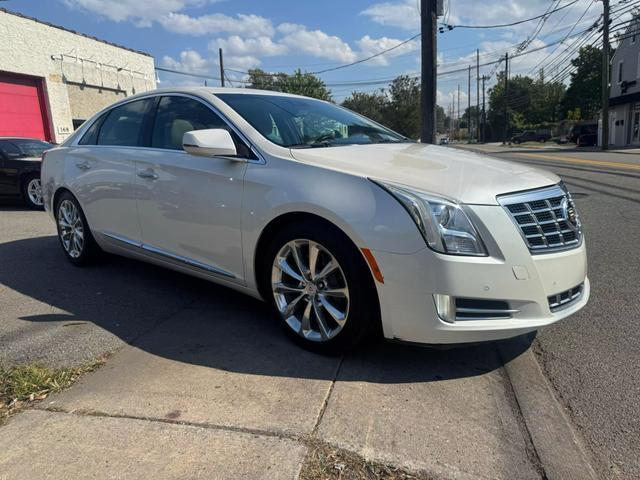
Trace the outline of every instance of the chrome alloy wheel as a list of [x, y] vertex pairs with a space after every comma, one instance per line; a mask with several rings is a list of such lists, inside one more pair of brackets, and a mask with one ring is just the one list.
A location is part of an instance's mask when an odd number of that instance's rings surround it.
[[74, 203], [69, 200], [63, 200], [58, 207], [58, 216], [59, 234], [64, 248], [71, 258], [77, 258], [81, 255], [84, 245], [84, 230], [82, 220], [79, 212]]
[[43, 200], [41, 184], [41, 180], [38, 178], [34, 178], [29, 181], [27, 188], [27, 194], [30, 200], [34, 205], [39, 206], [43, 206]]
[[325, 248], [316, 242], [305, 239], [296, 239], [285, 244], [276, 255], [272, 267], [271, 286], [277, 308], [289, 327], [300, 336], [311, 341], [324, 342], [334, 338], [344, 327], [348, 319], [349, 307], [349, 293], [345, 275], [335, 257]]

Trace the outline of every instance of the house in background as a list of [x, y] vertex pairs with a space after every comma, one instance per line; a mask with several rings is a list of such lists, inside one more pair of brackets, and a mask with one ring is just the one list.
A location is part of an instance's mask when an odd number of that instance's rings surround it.
[[610, 104], [609, 117], [610, 144], [619, 146], [632, 145], [640, 145], [640, 17], [636, 15], [620, 38], [616, 51], [611, 60]]
[[101, 40], [4, 9], [0, 9], [0, 37], [2, 41], [2, 54], [0, 58], [0, 136], [21, 136], [37, 138], [59, 143], [63, 141], [85, 120], [103, 108], [121, 98], [156, 88], [154, 59], [151, 55]]

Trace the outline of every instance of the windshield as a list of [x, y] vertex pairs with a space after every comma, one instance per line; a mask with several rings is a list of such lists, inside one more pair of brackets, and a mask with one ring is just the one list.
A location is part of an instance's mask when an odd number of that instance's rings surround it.
[[216, 95], [231, 107], [267, 139], [283, 147], [300, 148], [327, 147], [341, 145], [410, 142], [412, 141], [366, 118], [346, 109], [327, 102], [306, 98], [257, 94], [223, 94]]
[[52, 148], [54, 146], [51, 144], [43, 141], [32, 139], [11, 139], [10, 142], [12, 144], [20, 151], [20, 156], [29, 157], [41, 157], [44, 151]]

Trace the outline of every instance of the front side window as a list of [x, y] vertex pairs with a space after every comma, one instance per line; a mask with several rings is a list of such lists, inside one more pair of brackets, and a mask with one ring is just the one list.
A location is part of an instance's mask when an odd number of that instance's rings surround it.
[[356, 113], [329, 103], [307, 98], [258, 94], [229, 94], [225, 93], [216, 95], [239, 114], [261, 134], [270, 141], [283, 147], [298, 148], [326, 147], [340, 145], [411, 142], [412, 141]]
[[223, 128], [227, 129], [225, 122], [213, 111], [200, 102], [186, 97], [176, 96], [166, 96], [161, 99], [156, 112], [151, 143], [151, 147], [176, 150], [182, 150], [182, 140], [184, 133], [195, 130]]
[[111, 110], [100, 127], [97, 137], [97, 144], [102, 145], [125, 146], [143, 146], [143, 123], [150, 106], [154, 99], [143, 99], [121, 105]]

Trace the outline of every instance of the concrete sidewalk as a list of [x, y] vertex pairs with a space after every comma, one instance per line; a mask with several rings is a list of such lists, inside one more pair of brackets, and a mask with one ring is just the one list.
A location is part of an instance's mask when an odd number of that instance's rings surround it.
[[304, 460], [305, 440], [313, 437], [356, 452], [366, 458], [420, 472], [431, 478], [540, 478], [539, 465], [504, 371], [493, 347], [487, 346], [444, 351], [380, 344], [346, 359], [321, 357], [301, 350], [285, 339], [277, 324], [252, 304], [222, 306], [214, 300], [203, 300], [165, 321], [161, 326], [120, 351], [105, 366], [64, 393], [54, 396], [39, 406], [40, 410], [17, 415], [3, 428], [0, 443], [0, 478], [24, 478], [23, 466], [29, 453], [39, 460], [30, 464], [27, 477], [161, 478], [295, 478]]

